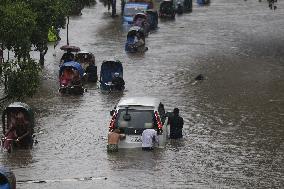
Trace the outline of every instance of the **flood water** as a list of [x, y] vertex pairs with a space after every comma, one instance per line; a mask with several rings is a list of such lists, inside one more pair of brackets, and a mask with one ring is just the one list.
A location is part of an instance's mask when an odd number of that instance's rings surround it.
[[[195, 2], [192, 13], [178, 16], [172, 21], [160, 21], [158, 30], [150, 34], [146, 41], [149, 50], [144, 54], [126, 54], [124, 48], [126, 30], [121, 23], [121, 17], [111, 18], [105, 7], [100, 3], [83, 10], [82, 16], [70, 18], [69, 32], [70, 43], [95, 54], [99, 72], [102, 60], [117, 59], [123, 61], [126, 89], [123, 94], [103, 93], [94, 85], [86, 85], [88, 91], [82, 96], [61, 96], [58, 92], [58, 71], [59, 60], [64, 53], [58, 48], [66, 43], [66, 30], [61, 31], [62, 41], [54, 50], [52, 44], [46, 58], [41, 89], [35, 98], [26, 101], [36, 112], [36, 138], [39, 142], [30, 150], [21, 150], [8, 154], [0, 153], [0, 163], [12, 169], [18, 181], [33, 180], [46, 180], [48, 183], [36, 183], [18, 182], [17, 187], [23, 189], [51, 189], [58, 188], [63, 189], [78, 188], [82, 189], [103, 188], [107, 189], [116, 188], [284, 188], [284, 182], [284, 27], [284, 2], [279, 1], [277, 11], [271, 11], [266, 2], [235, 0], [213, 0], [209, 6], [198, 6]], [[185, 120], [183, 140], [169, 142], [164, 149], [158, 149], [153, 152], [145, 152], [140, 149], [130, 150], [122, 150], [116, 154], [107, 154], [106, 150], [108, 127], [110, 119], [109, 112], [121, 98], [132, 96], [153, 96], [161, 99], [167, 111], [171, 111], [175, 107], [179, 107], [181, 115]], [[199, 74], [206, 76], [206, 80], [195, 83], [194, 78]], [[94, 179], [83, 181], [74, 181], [72, 178], [94, 177]]]

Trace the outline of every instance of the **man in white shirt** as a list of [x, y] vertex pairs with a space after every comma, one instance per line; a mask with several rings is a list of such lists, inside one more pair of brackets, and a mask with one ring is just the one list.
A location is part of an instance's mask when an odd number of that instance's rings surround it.
[[157, 131], [153, 129], [147, 129], [143, 131], [142, 136], [142, 150], [149, 151], [153, 150], [154, 144], [154, 142], [158, 143], [158, 138]]

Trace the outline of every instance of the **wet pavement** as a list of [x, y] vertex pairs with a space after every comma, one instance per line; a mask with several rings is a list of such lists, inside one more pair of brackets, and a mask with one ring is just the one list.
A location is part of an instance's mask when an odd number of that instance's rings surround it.
[[[0, 163], [13, 169], [18, 181], [47, 181], [43, 183], [19, 182], [18, 187], [22, 189], [87, 188], [222, 188], [283, 188], [284, 162], [284, 86], [284, 2], [278, 2], [278, 9], [274, 12], [267, 7], [267, 2], [232, 0], [215, 0], [208, 6], [199, 6], [194, 3], [193, 13], [175, 17], [174, 21], [160, 21], [158, 30], [150, 34], [146, 41], [149, 50], [144, 54], [126, 54], [124, 50], [127, 29], [122, 26], [121, 17], [111, 18], [105, 7], [100, 3], [83, 10], [83, 16], [70, 18], [70, 45], [76, 45], [95, 54], [98, 71], [103, 60], [118, 59], [123, 62], [126, 90], [122, 93], [103, 93], [94, 85], [87, 85], [88, 91], [82, 96], [61, 96], [58, 92], [58, 71], [59, 60], [63, 53], [58, 48], [65, 43], [66, 30], [61, 31], [62, 41], [54, 50], [52, 44], [46, 58], [46, 63], [43, 73], [44, 77], [39, 94], [27, 102], [36, 111], [36, 138], [38, 142], [32, 150], [21, 150], [8, 154], [0, 153]], [[184, 139], [179, 141], [170, 141], [165, 148], [146, 153], [140, 149], [130, 150], [122, 150], [116, 154], [106, 154], [108, 126], [110, 119], [109, 112], [122, 97], [148, 95], [160, 98], [168, 112], [178, 106], [185, 121], [184, 132]], [[204, 74], [205, 80], [194, 83], [194, 78], [199, 74]]]

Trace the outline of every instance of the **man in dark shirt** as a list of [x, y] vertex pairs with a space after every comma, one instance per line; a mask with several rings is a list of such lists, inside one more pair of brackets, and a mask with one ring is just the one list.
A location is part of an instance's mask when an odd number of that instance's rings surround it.
[[114, 78], [112, 80], [112, 84], [114, 89], [117, 90], [123, 90], [125, 85], [125, 83], [122, 77], [120, 77], [119, 73], [115, 72], [117, 73], [114, 73]]
[[86, 70], [88, 81], [92, 82], [96, 82], [97, 80], [97, 66], [92, 62], [90, 62], [87, 68], [86, 69]]
[[182, 130], [184, 122], [183, 123], [183, 118], [179, 116], [179, 110], [178, 108], [174, 108], [173, 115], [174, 116], [169, 117], [170, 131], [170, 138], [173, 139], [177, 139], [182, 138], [183, 134], [182, 136]]
[[69, 50], [67, 50], [67, 52], [63, 54], [62, 58], [61, 59], [61, 63], [70, 62], [68, 61], [73, 61], [74, 59], [74, 54]]

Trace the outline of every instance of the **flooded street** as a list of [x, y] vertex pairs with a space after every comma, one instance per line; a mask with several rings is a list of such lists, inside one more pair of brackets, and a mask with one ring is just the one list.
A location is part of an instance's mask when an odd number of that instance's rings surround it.
[[[212, 0], [211, 6], [199, 6], [194, 2], [193, 13], [178, 16], [172, 21], [159, 21], [159, 29], [146, 37], [146, 45], [150, 49], [144, 54], [128, 54], [124, 51], [127, 29], [122, 26], [121, 17], [112, 18], [100, 1], [94, 6], [84, 9], [81, 16], [70, 18], [69, 32], [70, 44], [94, 53], [99, 73], [102, 60], [119, 59], [123, 64], [126, 89], [122, 94], [102, 93], [95, 84], [86, 85], [88, 91], [82, 96], [61, 96], [58, 92], [58, 79], [59, 61], [63, 53], [59, 48], [66, 43], [66, 30], [61, 30], [62, 40], [54, 50], [52, 44], [46, 57], [46, 63], [43, 73], [42, 85], [38, 95], [26, 102], [35, 110], [36, 124], [35, 129], [37, 142], [32, 150], [21, 150], [8, 154], [0, 153], [0, 163], [12, 169], [19, 181], [31, 180], [36, 181], [45, 180], [47, 183], [36, 183], [20, 182], [16, 185], [21, 189], [63, 189], [78, 188], [83, 189], [102, 188], [106, 189], [119, 188], [284, 188], [284, 28], [284, 2], [279, 0], [277, 11], [271, 11], [266, 2], [235, 0]], [[153, 96], [161, 99], [167, 111], [171, 111], [178, 106], [185, 121], [184, 131], [184, 139], [180, 141], [170, 141], [164, 149], [158, 149], [153, 152], [145, 152], [140, 149], [130, 150], [121, 150], [116, 154], [106, 153], [108, 126], [111, 118], [109, 112], [121, 98], [131, 96]], [[195, 83], [194, 78], [199, 74], [203, 74], [206, 80]], [[94, 177], [83, 181], [74, 181], [72, 178]]]

